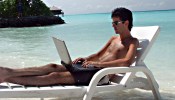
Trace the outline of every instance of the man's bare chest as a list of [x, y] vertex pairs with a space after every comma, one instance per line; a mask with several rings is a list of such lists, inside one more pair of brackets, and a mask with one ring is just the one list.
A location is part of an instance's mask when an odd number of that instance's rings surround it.
[[123, 43], [119, 40], [115, 40], [113, 41], [112, 41], [110, 45], [109, 44], [108, 48], [106, 52], [109, 52], [107, 53], [115, 55], [119, 57], [119, 56], [124, 55], [127, 53], [128, 49], [128, 47], [122, 44]]

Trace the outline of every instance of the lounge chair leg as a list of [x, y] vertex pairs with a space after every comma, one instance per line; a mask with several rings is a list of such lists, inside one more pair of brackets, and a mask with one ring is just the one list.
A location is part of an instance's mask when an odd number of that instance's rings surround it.
[[[155, 98], [155, 100], [161, 100], [161, 96], [158, 88], [159, 88], [159, 87], [154, 78], [152, 73], [150, 73], [152, 72], [148, 70], [147, 72], [149, 72], [144, 74], [146, 75], [151, 88], [153, 94]], [[153, 77], [150, 77], [151, 76]]]
[[161, 100], [161, 96], [157, 87], [156, 87], [152, 89], [153, 94], [155, 98], [155, 100]]
[[90, 94], [93, 92], [88, 92], [90, 93], [86, 93], [83, 97], [83, 100], [91, 100], [92, 99], [92, 95], [94, 94]]
[[83, 98], [83, 100], [91, 100], [92, 98], [92, 96], [85, 95]]

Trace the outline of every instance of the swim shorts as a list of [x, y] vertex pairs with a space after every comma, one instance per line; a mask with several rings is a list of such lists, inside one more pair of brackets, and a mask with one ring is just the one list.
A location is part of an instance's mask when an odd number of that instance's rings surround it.
[[[98, 70], [93, 70], [95, 71], [83, 71], [73, 72], [71, 73], [74, 78], [75, 82], [75, 85], [89, 85], [90, 81], [91, 80], [93, 76]], [[100, 70], [100, 69], [99, 68], [99, 70]]]
[[95, 73], [101, 69], [102, 68], [97, 68], [93, 66], [92, 66], [88, 68], [83, 68], [80, 63], [80, 65], [77, 64], [77, 66], [69, 65], [65, 63], [62, 61], [61, 60], [62, 65], [66, 67], [67, 70], [71, 73], [74, 78], [75, 82], [75, 85], [88, 85], [91, 79]]

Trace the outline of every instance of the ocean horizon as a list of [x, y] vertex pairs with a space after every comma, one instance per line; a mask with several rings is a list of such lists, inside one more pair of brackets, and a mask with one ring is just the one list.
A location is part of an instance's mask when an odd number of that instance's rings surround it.
[[[112, 22], [110, 13], [95, 13], [91, 14], [66, 15], [62, 18], [65, 20], [66, 24], [41, 27], [35, 27], [13, 28], [0, 28], [0, 66], [8, 67], [13, 68], [21, 68], [44, 65], [50, 63], [55, 63], [60, 64], [60, 59], [57, 52], [52, 39], [53, 36], [65, 40], [72, 59], [79, 57], [84, 57], [94, 53], [98, 51], [103, 47], [110, 37], [116, 35], [112, 27], [111, 21]], [[175, 59], [174, 53], [175, 45], [174, 46], [175, 41], [174, 36], [175, 38], [174, 30], [175, 32], [174, 22], [175, 24], [175, 10], [164, 10], [162, 11], [134, 11], [133, 14], [134, 26], [160, 26], [160, 33], [157, 38], [151, 49], [146, 57], [145, 62], [148, 67], [152, 72], [159, 85], [162, 100], [175, 100], [175, 75], [174, 71]], [[155, 100], [151, 92], [152, 91], [147, 91], [135, 89], [128, 90], [119, 92], [107, 92], [98, 94], [91, 100], [117, 100], [115, 99], [124, 100], [141, 100], [139, 99], [148, 100]], [[81, 98], [73, 98], [65, 99], [50, 99], [53, 100], [81, 100]], [[0, 100], [24, 100], [22, 99], [6, 99], [0, 98]]]

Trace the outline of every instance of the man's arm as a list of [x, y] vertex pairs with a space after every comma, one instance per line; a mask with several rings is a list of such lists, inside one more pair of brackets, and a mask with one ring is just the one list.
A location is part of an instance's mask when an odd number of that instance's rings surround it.
[[139, 44], [138, 40], [137, 39], [133, 39], [130, 45], [129, 46], [128, 52], [127, 53], [125, 57], [124, 58], [111, 61], [105, 62], [91, 62], [91, 64], [95, 65], [95, 66], [103, 68], [108, 67], [113, 67], [126, 66], [130, 66], [132, 63], [136, 55], [136, 51]]
[[81, 58], [81, 57], [74, 60], [73, 63], [76, 63], [80, 61], [82, 62], [87, 61], [95, 61], [93, 60], [98, 61], [99, 57], [107, 48], [110, 44], [113, 39], [117, 37], [114, 36], [112, 37], [111, 37], [104, 47], [99, 51], [96, 53], [84, 58]]

